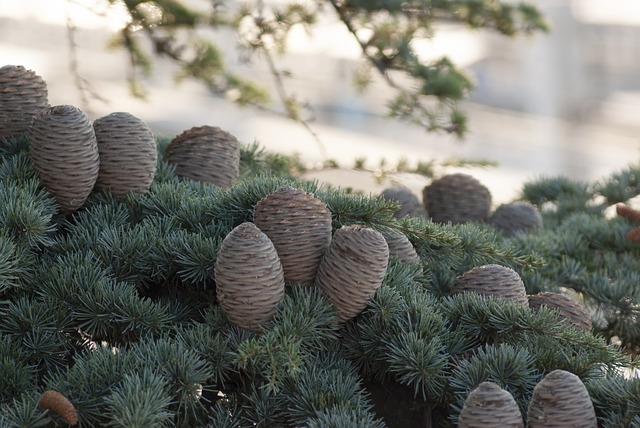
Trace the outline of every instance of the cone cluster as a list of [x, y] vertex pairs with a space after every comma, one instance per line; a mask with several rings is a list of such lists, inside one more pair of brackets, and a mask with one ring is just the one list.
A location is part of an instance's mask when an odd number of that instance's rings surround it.
[[577, 328], [582, 330], [589, 331], [593, 328], [591, 319], [583, 307], [574, 299], [569, 296], [558, 293], [548, 292], [542, 292], [537, 294], [528, 296], [528, 304], [532, 310], [537, 311], [543, 306], [548, 308], [557, 312], [560, 319]]
[[254, 222], [258, 228], [268, 236], [274, 244], [283, 267], [285, 281], [293, 281], [309, 285], [313, 284], [320, 261], [331, 241], [332, 222], [330, 212], [324, 203], [313, 195], [302, 190], [289, 187], [284, 187], [270, 194], [259, 201], [255, 207], [254, 214]]
[[507, 236], [511, 236], [520, 231], [529, 232], [534, 231], [542, 227], [542, 218], [536, 207], [529, 203], [525, 202], [514, 202], [500, 205], [492, 214], [487, 221], [488, 223]]
[[394, 214], [395, 217], [399, 219], [406, 216], [415, 217], [427, 217], [427, 213], [423, 205], [412, 191], [403, 187], [393, 187], [382, 190], [381, 196], [388, 200], [397, 202], [400, 207]]
[[42, 393], [38, 403], [38, 407], [43, 410], [48, 410], [56, 414], [66, 421], [67, 424], [74, 426], [78, 424], [78, 417], [77, 412], [74, 406], [64, 395], [57, 391], [53, 390], [47, 390]]
[[216, 283], [216, 291], [218, 302], [230, 321], [236, 325], [255, 332], [259, 332], [263, 326], [273, 318], [277, 307], [284, 295], [284, 273], [276, 250], [271, 240], [252, 223], [244, 222], [235, 228], [225, 237], [219, 250], [214, 268]]
[[348, 321], [364, 310], [368, 303], [382, 283], [387, 267], [389, 255], [389, 248], [382, 234], [373, 229], [358, 225], [342, 226], [335, 232], [330, 246], [319, 266], [315, 284], [324, 292], [335, 307], [340, 321]]
[[467, 174], [456, 173], [447, 175], [435, 180], [423, 188], [423, 202], [428, 215], [434, 222], [458, 224], [468, 222], [484, 222], [488, 217], [490, 213], [492, 198], [490, 191], [475, 178]]
[[562, 370], [555, 370], [550, 372], [535, 386], [527, 414], [527, 426], [531, 428], [563, 428], [571, 426], [587, 428], [597, 428], [597, 420], [592, 402], [585, 386], [579, 377], [572, 373]]
[[26, 133], [33, 117], [39, 114], [49, 107], [48, 100], [48, 89], [45, 81], [33, 71], [26, 69], [22, 66], [6, 65], [0, 68], [0, 139]]
[[529, 305], [523, 281], [518, 273], [511, 268], [496, 264], [490, 264], [474, 268], [464, 273], [455, 279], [451, 289], [451, 294], [456, 294], [468, 292], [473, 292], [483, 295], [496, 297], [507, 301], [525, 306]]
[[28, 136], [30, 144], [30, 153], [35, 169], [38, 173], [45, 187], [52, 195], [64, 211], [71, 212], [76, 210], [82, 206], [91, 192], [97, 180], [99, 169], [99, 153], [96, 139], [92, 124], [86, 114], [76, 107], [69, 105], [60, 105], [49, 108], [39, 115], [34, 117], [28, 131]]
[[165, 160], [175, 166], [177, 177], [209, 183], [219, 187], [227, 188], [232, 186], [237, 180], [239, 176], [240, 148], [237, 138], [231, 134], [217, 127], [202, 126], [192, 128], [175, 137], [166, 148], [164, 154]]
[[148, 191], [154, 179], [157, 161], [157, 149], [154, 136], [145, 122], [129, 113], [123, 112], [115, 112], [94, 121], [93, 126], [97, 141], [100, 160], [99, 173], [95, 187], [100, 190], [109, 190], [117, 196], [124, 196], [130, 192], [139, 193], [144, 193]]
[[524, 428], [524, 424], [521, 412], [513, 396], [507, 391], [503, 389], [493, 382], [483, 382], [470, 393], [465, 402], [459, 417], [458, 428]]

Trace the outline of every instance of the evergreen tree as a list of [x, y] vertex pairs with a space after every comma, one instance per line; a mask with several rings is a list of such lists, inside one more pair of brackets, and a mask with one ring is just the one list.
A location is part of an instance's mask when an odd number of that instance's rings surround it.
[[[56, 391], [71, 404], [80, 426], [112, 426], [241, 427], [248, 426], [371, 427], [454, 426], [469, 394], [482, 382], [493, 382], [513, 396], [524, 418], [536, 384], [549, 372], [560, 369], [577, 375], [588, 388], [601, 427], [640, 426], [640, 379], [624, 377], [623, 371], [635, 367], [639, 342], [637, 276], [639, 244], [625, 237], [636, 225], [626, 219], [607, 216], [609, 206], [639, 194], [636, 166], [596, 184], [577, 183], [555, 177], [525, 185], [522, 197], [541, 208], [545, 228], [504, 237], [488, 223], [439, 224], [424, 218], [394, 217], [398, 204], [380, 197], [348, 193], [295, 177], [296, 163], [248, 144], [241, 147], [239, 181], [229, 189], [180, 178], [162, 155], [168, 141], [161, 139], [155, 180], [147, 193], [116, 197], [107, 191], [93, 191], [82, 209], [65, 213], [44, 187], [29, 158], [29, 139], [22, 136], [5, 140], [1, 146], [0, 182], [0, 427], [51, 427], [73, 422], [67, 410], [42, 402], [43, 391]], [[382, 282], [364, 310], [351, 320], [339, 321], [332, 297], [317, 287], [289, 282], [271, 320], [256, 331], [245, 330], [231, 323], [217, 293], [215, 263], [223, 242], [238, 225], [252, 221], [256, 205], [265, 197], [286, 186], [313, 193], [330, 211], [333, 233], [345, 226], [357, 225], [383, 232], [392, 230], [406, 235], [419, 256], [420, 263], [391, 256]], [[535, 311], [521, 303], [479, 293], [451, 293], [458, 278], [472, 268], [495, 264], [518, 272], [528, 293], [573, 290], [592, 315], [593, 330], [574, 327], [548, 306]]]
[[215, 1], [188, 2], [177, 0], [144, 1], [140, 0], [107, 0], [110, 5], [127, 15], [126, 25], [112, 37], [111, 46], [125, 48], [131, 65], [129, 83], [134, 94], [145, 96], [143, 78], [152, 74], [155, 58], [165, 58], [178, 67], [177, 79], [195, 79], [214, 93], [226, 96], [241, 105], [269, 106], [270, 93], [256, 81], [247, 78], [227, 65], [239, 57], [247, 62], [264, 61], [273, 79], [281, 110], [288, 117], [306, 124], [305, 100], [297, 98], [289, 89], [287, 79], [297, 71], [279, 67], [278, 57], [287, 52], [287, 40], [292, 30], [300, 28], [312, 33], [320, 21], [331, 19], [344, 28], [361, 51], [362, 61], [354, 71], [354, 82], [359, 89], [366, 89], [378, 75], [393, 91], [388, 103], [390, 116], [421, 126], [430, 131], [442, 131], [461, 136], [467, 131], [466, 116], [458, 108], [458, 102], [468, 95], [473, 86], [472, 79], [459, 69], [449, 58], [425, 59], [416, 50], [415, 42], [432, 38], [439, 22], [455, 23], [474, 29], [485, 29], [509, 37], [549, 30], [538, 8], [526, 2], [483, 0], [412, 1], [328, 0], [274, 2], [258, 0], [239, 3]]

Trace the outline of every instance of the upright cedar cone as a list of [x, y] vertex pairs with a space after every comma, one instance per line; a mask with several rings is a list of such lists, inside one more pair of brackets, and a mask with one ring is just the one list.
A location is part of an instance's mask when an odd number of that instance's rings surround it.
[[427, 217], [427, 213], [423, 205], [415, 194], [408, 189], [403, 187], [395, 187], [382, 190], [381, 196], [388, 200], [397, 202], [400, 206], [399, 210], [393, 215], [397, 218], [402, 218], [406, 216], [415, 217]]
[[420, 259], [415, 249], [407, 237], [400, 231], [389, 229], [390, 230], [383, 231], [382, 234], [388, 244], [389, 250], [389, 255], [410, 263], [420, 263]]
[[34, 72], [26, 69], [22, 66], [6, 65], [0, 68], [0, 139], [26, 133], [33, 117], [39, 114], [49, 107], [47, 86], [44, 80]]
[[320, 200], [313, 195], [302, 190], [289, 187], [284, 187], [268, 195], [260, 200], [255, 207], [254, 216], [254, 222], [257, 227], [270, 238], [276, 249], [283, 267], [285, 281], [294, 281], [309, 285], [313, 284], [320, 261], [331, 241], [332, 224], [331, 215], [325, 203]]
[[474, 268], [464, 273], [455, 279], [451, 289], [451, 294], [457, 294], [467, 292], [473, 292], [484, 295], [497, 297], [513, 303], [515, 303], [525, 306], [529, 305], [523, 281], [517, 272], [510, 268], [496, 264], [490, 264]]
[[523, 231], [528, 232], [534, 231], [542, 227], [542, 218], [537, 208], [533, 205], [527, 202], [514, 202], [503, 204], [498, 207], [489, 218], [487, 222], [507, 236], [511, 236], [517, 232]]
[[42, 393], [37, 406], [43, 410], [48, 410], [56, 414], [66, 421], [69, 425], [74, 426], [78, 424], [78, 418], [76, 410], [72, 403], [62, 394], [60, 392], [53, 390], [48, 390]]
[[528, 302], [531, 309], [537, 312], [541, 306], [545, 306], [550, 309], [558, 312], [559, 318], [567, 322], [577, 328], [588, 331], [592, 330], [592, 322], [585, 310], [579, 303], [569, 296], [557, 293], [547, 292], [542, 292], [537, 294], [528, 296]]
[[82, 206], [91, 192], [97, 179], [99, 170], [99, 153], [96, 139], [92, 124], [86, 114], [72, 105], [60, 105], [49, 108], [39, 115], [34, 117], [28, 132], [28, 136], [30, 143], [30, 153], [34, 166], [46, 188], [65, 211], [69, 212], [74, 211]]
[[225, 237], [218, 252], [214, 268], [218, 301], [230, 321], [237, 326], [256, 332], [260, 332], [263, 325], [271, 320], [278, 306], [284, 295], [284, 277], [282, 267], [275, 248], [271, 240], [252, 223], [245, 222], [235, 228]]
[[469, 394], [460, 413], [458, 428], [524, 428], [524, 424], [521, 412], [513, 396], [507, 391], [501, 388], [493, 382], [483, 382]]
[[364, 310], [368, 303], [382, 283], [385, 274], [389, 256], [388, 246], [382, 234], [373, 229], [358, 225], [342, 226], [335, 232], [330, 246], [321, 261], [316, 277], [316, 284], [328, 297], [337, 310], [340, 321], [346, 321], [354, 317]]
[[150, 187], [155, 175], [157, 159], [157, 148], [154, 136], [145, 122], [129, 113], [123, 112], [115, 112], [94, 121], [93, 125], [98, 145], [100, 160], [99, 174], [96, 184], [96, 189], [107, 189], [119, 196], [124, 196], [130, 192], [139, 193], [146, 193]]
[[528, 410], [527, 419], [527, 427], [532, 428], [563, 428], [570, 427], [597, 428], [597, 421], [592, 401], [585, 386], [579, 377], [572, 373], [562, 370], [554, 370], [549, 373], [535, 386]]
[[435, 180], [423, 189], [423, 200], [426, 210], [433, 221], [442, 223], [451, 222], [455, 224], [470, 222], [484, 222], [490, 213], [492, 197], [488, 189], [472, 176], [461, 173], [457, 173], [444, 176]]
[[239, 175], [240, 147], [238, 141], [235, 136], [217, 127], [202, 126], [192, 128], [175, 137], [165, 149], [164, 157], [167, 161], [175, 166], [177, 176], [181, 178], [188, 178], [196, 181], [207, 182], [219, 187], [231, 187], [237, 180]]

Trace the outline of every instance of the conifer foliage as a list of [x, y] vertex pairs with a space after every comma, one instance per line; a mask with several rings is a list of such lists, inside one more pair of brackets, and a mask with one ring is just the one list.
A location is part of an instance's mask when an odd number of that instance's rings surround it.
[[[594, 412], [600, 426], [637, 426], [640, 422], [640, 379], [622, 376], [633, 367], [640, 342], [638, 279], [640, 246], [625, 235], [637, 225], [622, 217], [606, 218], [606, 207], [640, 193], [635, 167], [594, 186], [553, 179], [525, 186], [522, 197], [541, 210], [545, 227], [504, 236], [487, 223], [439, 224], [421, 217], [397, 217], [398, 203], [383, 198], [350, 193], [293, 177], [295, 165], [254, 145], [241, 145], [238, 181], [228, 188], [177, 176], [174, 167], [162, 157], [168, 140], [158, 139], [157, 168], [149, 190], [116, 195], [108, 189], [94, 189], [80, 208], [67, 211], [47, 189], [32, 161], [28, 134], [4, 140], [0, 150], [0, 427], [52, 427], [67, 424], [85, 427], [236, 427], [259, 426], [296, 427], [394, 427], [476, 425], [472, 405], [490, 392], [501, 396], [510, 420], [525, 422], [530, 405], [547, 415], [538, 385], [559, 369], [581, 386], [586, 411]], [[277, 249], [253, 221], [257, 205], [283, 189], [292, 189], [326, 208], [331, 239], [317, 235], [327, 247], [313, 281], [285, 280]], [[518, 300], [504, 299], [497, 293], [462, 292], [458, 286], [484, 265], [508, 274], [509, 283], [518, 285]], [[523, 295], [541, 292], [568, 294], [591, 316], [593, 329], [566, 323], [557, 305], [530, 307]], [[390, 251], [384, 235], [404, 235], [416, 253], [408, 259]], [[338, 276], [359, 295], [356, 303], [330, 276], [340, 268], [347, 272]], [[250, 245], [234, 236], [244, 229], [252, 229], [243, 239], [256, 241]], [[607, 203], [588, 203], [597, 192]]]

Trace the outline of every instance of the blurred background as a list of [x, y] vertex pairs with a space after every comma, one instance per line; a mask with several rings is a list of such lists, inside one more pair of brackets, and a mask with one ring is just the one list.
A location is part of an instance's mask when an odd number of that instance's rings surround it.
[[[389, 186], [402, 184], [419, 193], [428, 179], [402, 173], [383, 180], [375, 179], [382, 159], [390, 166], [403, 159], [409, 162], [443, 162], [451, 158], [496, 161], [497, 167], [463, 169], [483, 182], [493, 194], [494, 205], [516, 199], [523, 183], [540, 177], [562, 175], [578, 180], [595, 181], [638, 161], [640, 144], [640, 3], [636, 0], [534, 0], [552, 26], [551, 33], [510, 39], [485, 31], [473, 31], [451, 23], [438, 26], [436, 37], [420, 46], [420, 55], [437, 57], [446, 54], [475, 80], [476, 90], [461, 107], [469, 116], [469, 134], [461, 142], [449, 136], [429, 133], [418, 127], [385, 118], [385, 105], [391, 92], [379, 81], [365, 94], [358, 94], [352, 84], [360, 50], [345, 29], [327, 13], [313, 34], [293, 31], [289, 41], [289, 53], [278, 62], [293, 73], [286, 81], [290, 92], [311, 105], [309, 123], [319, 141], [302, 126], [270, 111], [238, 107], [226, 99], [212, 95], [200, 85], [190, 82], [175, 83], [172, 64], [157, 59], [154, 74], [143, 82], [150, 93], [147, 100], [136, 99], [128, 92], [126, 52], [107, 49], [110, 37], [122, 26], [122, 15], [103, 0], [0, 0], [0, 62], [31, 68], [47, 82], [50, 104], [73, 104], [83, 109], [94, 119], [115, 111], [127, 111], [146, 121], [157, 135], [175, 135], [196, 125], [220, 126], [248, 144], [256, 140], [268, 150], [296, 154], [309, 167], [319, 167], [329, 156], [345, 168], [309, 171], [308, 176], [331, 184], [376, 193]], [[248, 64], [232, 52], [233, 34], [215, 33], [230, 50], [227, 65], [273, 89], [271, 75], [259, 57]], [[91, 91], [84, 100], [70, 66], [72, 62]], [[364, 158], [371, 173], [351, 169], [357, 159]], [[70, 47], [68, 24], [74, 28], [75, 57]]]

